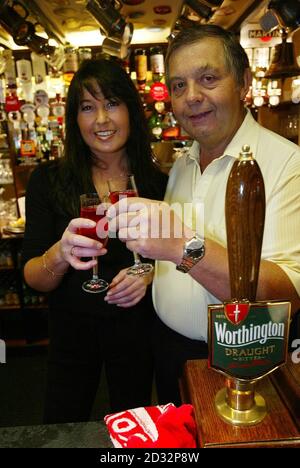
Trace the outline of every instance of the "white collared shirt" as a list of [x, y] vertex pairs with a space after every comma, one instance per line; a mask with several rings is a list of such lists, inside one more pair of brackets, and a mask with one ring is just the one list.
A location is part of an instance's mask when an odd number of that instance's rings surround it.
[[[225, 217], [225, 196], [228, 177], [234, 161], [238, 157], [243, 145], [248, 144], [260, 167], [264, 179], [266, 199], [266, 211], [262, 253], [262, 258], [276, 263], [284, 270], [300, 296], [300, 147], [259, 125], [248, 111], [242, 124], [222, 156], [212, 161], [201, 174], [199, 163], [199, 144], [194, 142], [188, 154], [179, 158], [175, 163], [170, 173], [165, 199], [170, 204], [177, 202], [181, 204], [204, 202], [204, 235], [225, 247], [227, 247]], [[156, 311], [161, 320], [172, 329], [181, 334], [192, 339], [207, 340], [207, 305], [221, 302], [189, 275], [177, 271], [175, 263], [157, 260], [153, 285], [153, 298]], [[192, 228], [192, 216], [189, 223]]]

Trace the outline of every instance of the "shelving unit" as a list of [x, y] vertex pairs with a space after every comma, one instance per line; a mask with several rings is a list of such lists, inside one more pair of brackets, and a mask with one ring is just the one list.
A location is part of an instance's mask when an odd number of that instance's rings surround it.
[[300, 143], [299, 121], [300, 115], [300, 104], [295, 104], [291, 102], [284, 102], [275, 107], [270, 107], [264, 106], [258, 109], [258, 122], [265, 127], [277, 133], [299, 145]]
[[[47, 300], [45, 295], [32, 290], [26, 286], [23, 281], [20, 262], [20, 253], [22, 245], [22, 236], [5, 236], [0, 239], [0, 256], [1, 260], [0, 271], [0, 337], [5, 340], [7, 346], [20, 346], [47, 343], [48, 334], [47, 329], [47, 315], [48, 311]], [[5, 258], [7, 260], [5, 265]]]

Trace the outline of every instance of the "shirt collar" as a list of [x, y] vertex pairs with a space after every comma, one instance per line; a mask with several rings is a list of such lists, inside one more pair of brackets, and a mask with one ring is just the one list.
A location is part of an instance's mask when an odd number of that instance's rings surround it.
[[[250, 151], [254, 154], [256, 154], [258, 136], [257, 131], [257, 124], [251, 113], [249, 109], [246, 109], [246, 115], [241, 125], [231, 141], [226, 148], [223, 154], [218, 159], [222, 158], [225, 156], [229, 156], [234, 158], [238, 158], [241, 151], [243, 145], [250, 145]], [[193, 162], [199, 162], [200, 144], [196, 141], [194, 141], [189, 150], [187, 160], [187, 164]]]
[[246, 115], [242, 124], [225, 150], [223, 156], [227, 155], [237, 159], [244, 145], [248, 145], [250, 147], [250, 151], [254, 154], [256, 154], [258, 136], [257, 129], [257, 124], [251, 113], [249, 109], [246, 109]]

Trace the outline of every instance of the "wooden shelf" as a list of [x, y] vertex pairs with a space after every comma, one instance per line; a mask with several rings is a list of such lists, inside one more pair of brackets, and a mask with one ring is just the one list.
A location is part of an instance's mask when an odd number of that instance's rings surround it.
[[47, 347], [49, 344], [49, 340], [50, 339], [47, 338], [38, 340], [30, 341], [29, 341], [25, 339], [11, 339], [5, 340], [5, 341], [7, 348], [23, 348], [25, 347], [26, 349], [40, 347]]
[[42, 304], [30, 305], [25, 305], [24, 304], [23, 309], [30, 310], [35, 310], [35, 309], [37, 310], [48, 309], [48, 304], [46, 303]]
[[15, 270], [15, 267], [13, 266], [0, 266], [0, 271], [8, 271]]
[[0, 306], [0, 312], [3, 311], [16, 310], [20, 310], [22, 309], [21, 305], [2, 305], [4, 306]]

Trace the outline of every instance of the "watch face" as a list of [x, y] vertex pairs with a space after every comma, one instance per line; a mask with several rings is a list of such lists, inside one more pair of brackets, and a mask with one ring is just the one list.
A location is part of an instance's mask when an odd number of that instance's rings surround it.
[[187, 251], [191, 250], [202, 249], [204, 244], [204, 242], [201, 238], [195, 237], [194, 237], [189, 241], [187, 242], [186, 247]]
[[188, 257], [192, 259], [197, 260], [202, 258], [204, 254], [204, 242], [205, 241], [200, 238], [195, 236], [191, 240], [187, 242], [185, 250], [187, 257]]
[[182, 261], [179, 265], [176, 266], [176, 269], [186, 274], [198, 261], [202, 259], [205, 253], [204, 239], [201, 238], [196, 235], [194, 237], [185, 243]]

